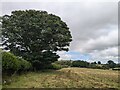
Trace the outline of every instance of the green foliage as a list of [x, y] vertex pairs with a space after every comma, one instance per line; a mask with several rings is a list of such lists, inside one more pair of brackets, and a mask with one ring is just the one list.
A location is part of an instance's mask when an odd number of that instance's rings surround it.
[[57, 70], [62, 68], [62, 66], [58, 64], [52, 63], [51, 68], [49, 69], [53, 69]]
[[96, 62], [92, 62], [91, 64], [98, 64]]
[[[39, 59], [36, 59], [36, 60], [31, 61], [34, 68], [35, 67], [35, 69], [40, 70], [40, 69], [45, 69], [46, 67], [49, 66], [51, 63], [57, 60], [57, 58], [59, 58], [59, 56], [56, 53], [52, 53], [53, 52], [47, 51], [47, 52], [44, 52], [41, 55], [39, 55]], [[42, 55], [44, 58], [41, 58]], [[40, 59], [40, 60], [39, 59]]]
[[102, 69], [109, 69], [109, 66], [105, 64], [102, 66]]
[[72, 66], [72, 61], [70, 60], [62, 60], [54, 62], [55, 63], [62, 66], [64, 68]]
[[72, 37], [68, 27], [66, 23], [61, 20], [61, 18], [55, 15], [51, 14], [49, 14], [45, 11], [28, 10], [24, 11], [18, 10], [20, 11], [14, 11], [10, 14], [12, 15], [4, 15], [2, 18], [2, 37], [3, 45], [7, 47], [4, 49], [8, 49], [13, 53], [18, 56], [22, 56], [25, 60], [30, 60], [30, 62], [34, 65], [32, 66], [37, 66], [36, 68], [39, 69], [38, 66], [50, 64], [51, 63], [58, 60], [57, 59], [60, 57], [56, 54], [56, 51], [60, 51], [65, 50], [63, 51], [68, 51], [68, 47], [71, 41], [72, 41]]
[[20, 63], [21, 66], [19, 70], [24, 71], [31, 69], [32, 69], [32, 67], [31, 63], [21, 58], [19, 58], [17, 59], [21, 62]]
[[107, 63], [108, 67], [111, 68], [115, 68], [116, 66], [116, 64], [111, 60], [110, 59]]
[[61, 61], [56, 61], [50, 65], [49, 69], [56, 69], [67, 68], [71, 66], [72, 65], [72, 61], [68, 60], [59, 60]]
[[81, 61], [79, 60], [77, 61], [73, 61], [72, 63], [72, 67], [88, 67], [89, 65], [89, 63], [85, 61]]
[[98, 60], [98, 64], [101, 64], [100, 60], [99, 62]]
[[120, 68], [120, 63], [116, 64], [116, 67], [119, 68]]
[[2, 70], [5, 71], [3, 70], [7, 71], [5, 70], [11, 70], [15, 71], [19, 70], [21, 66], [20, 67], [20, 62], [17, 58], [17, 57], [12, 54], [8, 52], [3, 52], [2, 55]]
[[103, 66], [104, 65], [95, 64], [91, 64], [90, 63], [89, 68], [96, 69], [104, 69]]
[[14, 55], [9, 52], [3, 52], [2, 55], [2, 68], [3, 72], [8, 73], [14, 74], [12, 73], [22, 70], [20, 71], [24, 71], [30, 69], [32, 67], [30, 63], [29, 62], [18, 57]]
[[[61, 65], [62, 68], [73, 67], [82, 67], [86, 68], [99, 69], [109, 69], [114, 66], [114, 67], [119, 68], [120, 66], [120, 64], [116, 64], [112, 61], [107, 61], [110, 63], [105, 64], [101, 64], [101, 63], [99, 60], [97, 63], [95, 62], [90, 63], [86, 61], [76, 60], [77, 61], [66, 60], [63, 60], [54, 62], [56, 64]], [[114, 68], [113, 67], [113, 69], [114, 69]]]

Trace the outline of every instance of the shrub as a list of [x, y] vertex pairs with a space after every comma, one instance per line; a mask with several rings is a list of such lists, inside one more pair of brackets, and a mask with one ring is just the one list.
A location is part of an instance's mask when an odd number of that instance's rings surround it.
[[62, 68], [62, 66], [58, 64], [53, 63], [46, 68], [48, 69], [52, 69], [57, 70]]
[[102, 69], [110, 69], [108, 65], [104, 64], [102, 67]]
[[116, 64], [116, 67], [119, 68], [120, 68], [120, 63]]
[[64, 67], [65, 66], [66, 67], [67, 66], [71, 66], [72, 65], [72, 61], [70, 60], [61, 60], [59, 61], [53, 62], [60, 65]]
[[33, 67], [32, 66], [31, 63], [21, 58], [18, 58], [20, 62], [21, 68], [20, 66], [20, 70], [24, 71], [29, 70]]
[[71, 66], [68, 65], [61, 65], [62, 68], [67, 68]]
[[3, 73], [5, 71], [9, 71], [9, 70], [14, 72], [15, 71], [19, 70], [21, 66], [20, 63], [20, 61], [16, 59], [18, 58], [12, 54], [8, 52], [3, 52], [2, 55], [2, 67]]
[[109, 69], [108, 65], [104, 64], [99, 65], [97, 64], [93, 64], [93, 63], [89, 65], [89, 68], [96, 69]]
[[78, 61], [73, 61], [72, 63], [72, 67], [88, 67], [89, 65], [89, 63], [85, 61], [77, 60]]
[[2, 55], [2, 68], [3, 72], [7, 73], [12, 74], [19, 71], [25, 71], [31, 68], [32, 67], [31, 63], [30, 63], [27, 61], [14, 55], [9, 52], [3, 52]]
[[94, 65], [95, 66], [91, 66], [90, 68], [95, 69], [104, 69], [100, 66]]
[[57, 69], [55, 70], [60, 69], [62, 68], [61, 65], [60, 65], [53, 63], [52, 64], [53, 69]]

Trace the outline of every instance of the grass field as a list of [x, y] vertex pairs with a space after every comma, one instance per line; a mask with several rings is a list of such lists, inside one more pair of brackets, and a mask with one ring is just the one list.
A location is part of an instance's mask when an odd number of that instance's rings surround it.
[[29, 73], [18, 76], [15, 76], [11, 78], [12, 83], [5, 84], [4, 83], [3, 88], [74, 88], [72, 87], [79, 88], [118, 88], [118, 71], [108, 70], [93, 69], [81, 68], [62, 68], [64, 69], [54, 71], [52, 70], [45, 71], [43, 72], [29, 72]]

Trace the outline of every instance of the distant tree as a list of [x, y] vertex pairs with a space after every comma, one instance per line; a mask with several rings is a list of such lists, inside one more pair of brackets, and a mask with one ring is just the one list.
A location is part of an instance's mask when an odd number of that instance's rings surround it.
[[110, 68], [107, 64], [103, 64], [105, 65], [102, 65], [102, 69], [109, 69]]
[[89, 65], [89, 63], [85, 61], [77, 60], [78, 61], [73, 61], [72, 63], [72, 67], [88, 67]]
[[114, 64], [114, 61], [110, 60], [106, 62], [108, 63], [106, 64]]
[[120, 63], [119, 63], [115, 65], [117, 66], [115, 67], [120, 67]]
[[109, 60], [107, 63], [107, 65], [111, 68], [115, 68], [116, 66], [117, 65], [113, 62], [115, 61]]
[[98, 64], [96, 62], [92, 62], [91, 64]]
[[61, 61], [56, 61], [55, 63], [60, 65], [64, 65], [71, 66], [72, 61], [70, 60], [59, 60]]
[[28, 10], [24, 11], [20, 10], [18, 11], [14, 11], [10, 14], [12, 15], [4, 15], [2, 18], [2, 38], [3, 46], [5, 46], [4, 50], [5, 49], [9, 49], [10, 51], [11, 52], [18, 56], [22, 56], [25, 59], [30, 61], [33, 65], [35, 67], [39, 69], [41, 66], [41, 68], [50, 64], [58, 59], [60, 57], [55, 53], [58, 51], [68, 51], [68, 47], [71, 41], [72, 41], [72, 37], [68, 27], [66, 23], [61, 20], [61, 18], [55, 15], [51, 14], [49, 14], [45, 11]]
[[98, 60], [98, 64], [101, 64], [100, 60], [99, 62]]

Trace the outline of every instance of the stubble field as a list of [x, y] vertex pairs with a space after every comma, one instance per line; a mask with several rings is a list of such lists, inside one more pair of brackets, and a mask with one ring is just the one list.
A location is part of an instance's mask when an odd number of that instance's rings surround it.
[[56, 70], [50, 70], [39, 72], [30, 72], [26, 74], [23, 74], [19, 76], [17, 75], [7, 80], [9, 81], [10, 79], [10, 83], [3, 84], [3, 88], [118, 88], [118, 81], [119, 83], [118, 76], [119, 72], [118, 71], [108, 70], [93, 69], [81, 68], [62, 68], [64, 69]]

